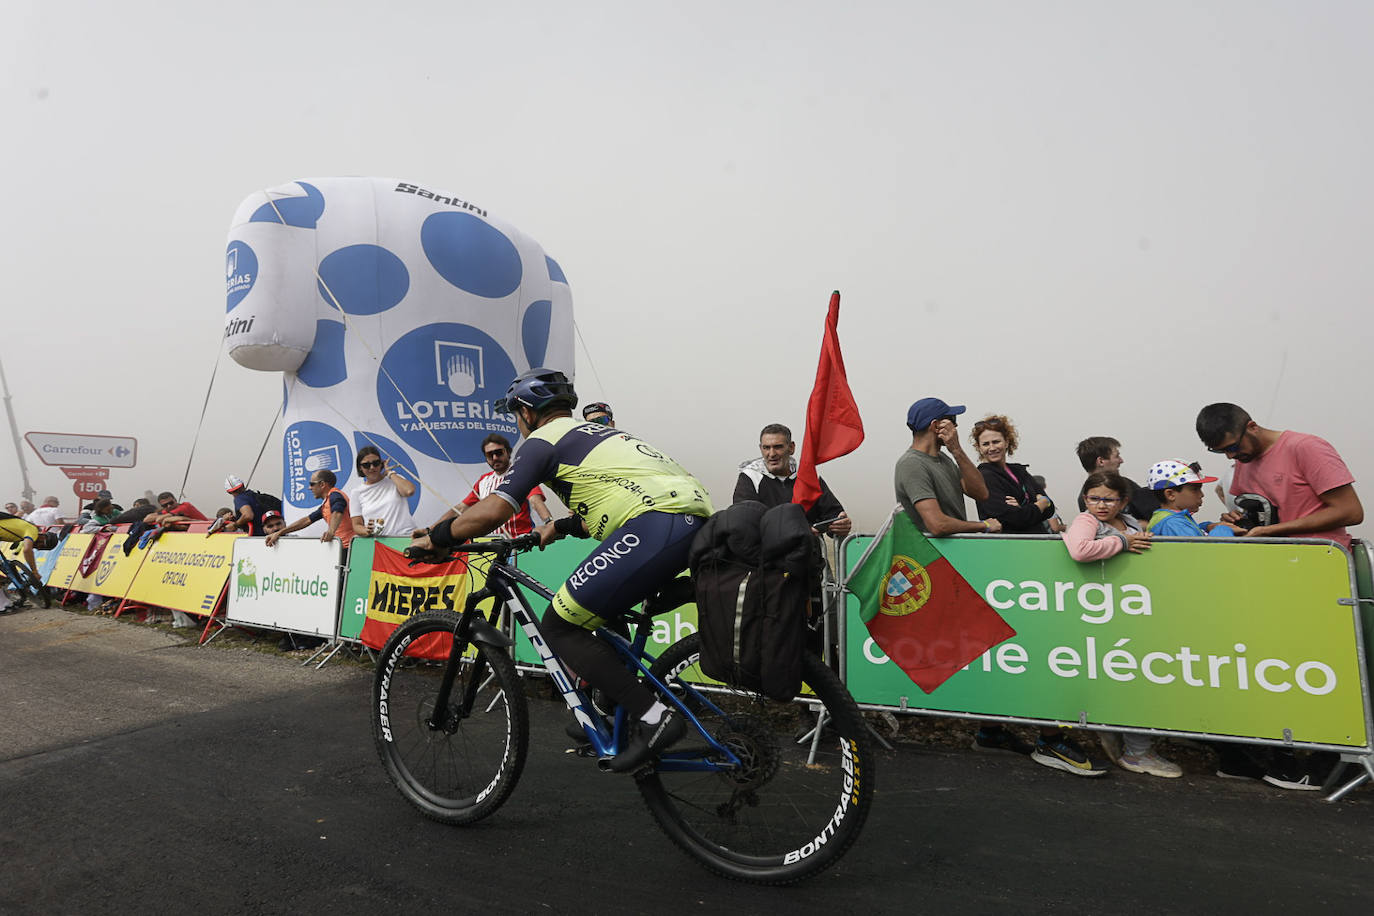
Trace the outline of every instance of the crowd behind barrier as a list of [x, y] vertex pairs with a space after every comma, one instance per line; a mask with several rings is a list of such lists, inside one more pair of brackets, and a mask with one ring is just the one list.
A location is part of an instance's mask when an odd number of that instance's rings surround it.
[[[837, 666], [861, 707], [878, 710], [1259, 743], [1335, 751], [1367, 768], [1374, 746], [1365, 637], [1374, 635], [1374, 585], [1369, 544], [1356, 540], [1351, 553], [1329, 542], [1272, 539], [1205, 544], [1201, 538], [1158, 542], [1148, 560], [1125, 557], [1109, 565], [1073, 563], [1056, 537], [966, 536], [943, 540], [941, 549], [975, 589], [1013, 625], [1018, 635], [992, 649], [926, 696], [875, 646], [854, 607], [862, 596], [846, 595], [846, 605], [830, 606], [840, 638]], [[223, 624], [319, 636], [336, 643], [360, 643], [370, 619], [393, 626], [417, 611], [457, 604], [482, 584], [481, 559], [438, 574], [378, 562], [379, 552], [400, 553], [406, 538], [358, 538], [346, 560], [339, 543], [288, 537], [269, 549], [262, 538], [204, 531], [166, 532], [153, 543], [124, 552], [127, 531], [113, 532], [98, 563], [79, 569], [94, 535], [75, 531], [39, 558], [45, 582], [68, 599], [85, 592], [119, 602], [115, 614], [171, 608], [205, 620], [202, 642]], [[567, 577], [585, 549], [567, 541], [521, 557], [521, 567], [541, 581], [556, 583]], [[696, 629], [695, 607], [687, 605], [657, 620], [651, 641], [661, 649]], [[841, 568], [850, 572], [875, 538], [862, 534], [844, 539]], [[543, 671], [532, 645], [517, 631], [515, 657], [523, 670]], [[1199, 575], [1198, 553], [1206, 551], [1207, 575]], [[387, 628], [368, 641], [379, 646]]]

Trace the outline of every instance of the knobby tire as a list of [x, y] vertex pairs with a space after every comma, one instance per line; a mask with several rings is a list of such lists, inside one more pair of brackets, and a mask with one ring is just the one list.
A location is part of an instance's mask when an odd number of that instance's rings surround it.
[[[721, 713], [684, 693], [679, 678], [699, 675], [700, 635], [694, 634], [669, 647], [650, 669], [678, 695], [716, 738], [746, 763], [743, 769], [732, 772], [672, 772], [663, 765], [638, 777], [638, 786], [654, 818], [676, 844], [711, 871], [746, 882], [780, 886], [813, 876], [838, 861], [857, 838], [869, 811], [874, 789], [875, 755], [860, 710], [835, 673], [809, 652], [803, 660], [803, 682], [828, 716], [813, 764], [807, 762], [816, 715], [802, 715], [800, 702], [779, 703], [757, 693], [732, 687], [703, 694]], [[668, 754], [706, 746], [694, 728]]]
[[[396, 629], [383, 647], [374, 677], [372, 714], [374, 741], [389, 777], [408, 802], [427, 817], [444, 823], [458, 825], [473, 823], [496, 811], [515, 788], [524, 765], [528, 744], [528, 709], [514, 664], [507, 650], [476, 643], [462, 661], [449, 698], [450, 717], [444, 727], [437, 730], [428, 724], [461, 615], [443, 610], [419, 614]], [[476, 673], [481, 683], [469, 715], [459, 720], [454, 714]], [[440, 656], [435, 658], [420, 657], [420, 653]]]

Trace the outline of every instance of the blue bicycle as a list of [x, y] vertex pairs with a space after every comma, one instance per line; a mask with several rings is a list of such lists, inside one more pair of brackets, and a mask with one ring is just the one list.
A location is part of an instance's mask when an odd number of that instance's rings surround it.
[[22, 558], [8, 556], [6, 550], [0, 548], [0, 572], [5, 578], [4, 586], [15, 598], [9, 609], [16, 609], [24, 606], [29, 597], [37, 599], [45, 609], [51, 606], [51, 597], [49, 591]]
[[[699, 674], [700, 637], [693, 633], [653, 658], [644, 652], [653, 617], [692, 599], [687, 579], [677, 579], [627, 620], [636, 630], [630, 639], [607, 628], [597, 630], [661, 698], [686, 714], [687, 737], [632, 776], [650, 812], [671, 840], [708, 869], [735, 879], [764, 884], [786, 884], [814, 875], [837, 861], [857, 839], [868, 813], [874, 789], [874, 755], [861, 713], [839, 678], [814, 655], [805, 657], [803, 693], [793, 702], [779, 703], [757, 693], [708, 681]], [[454, 552], [491, 554], [484, 588], [469, 595], [463, 612], [436, 611], [419, 614], [396, 629], [380, 653], [374, 680], [372, 715], [375, 744], [388, 775], [404, 797], [427, 817], [453, 825], [471, 824], [493, 813], [508, 799], [521, 774], [529, 745], [527, 699], [510, 653], [513, 640], [498, 628], [505, 610], [524, 631], [586, 737], [578, 749], [604, 769], [627, 742], [628, 720], [623, 708], [601, 712], [541, 637], [535, 614], [517, 584], [547, 599], [553, 592], [509, 562], [512, 554], [538, 548], [537, 534], [519, 538], [462, 544]], [[489, 612], [477, 607], [494, 598]]]

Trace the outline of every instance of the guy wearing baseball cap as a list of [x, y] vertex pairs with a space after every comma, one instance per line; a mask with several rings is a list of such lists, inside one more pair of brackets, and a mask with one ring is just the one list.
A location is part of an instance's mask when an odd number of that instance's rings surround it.
[[1206, 535], [1230, 537], [1243, 532], [1238, 526], [1217, 522], [1196, 522], [1191, 514], [1201, 508], [1204, 498], [1203, 485], [1217, 481], [1217, 477], [1203, 477], [1199, 464], [1189, 464], [1176, 460], [1163, 460], [1151, 466], [1147, 475], [1146, 488], [1153, 491], [1160, 505], [1149, 521], [1147, 528], [1151, 533], [1162, 536], [1197, 537]]
[[[907, 413], [907, 424], [913, 435], [911, 447], [899, 458], [895, 471], [896, 498], [920, 530], [934, 536], [1002, 530], [997, 519], [967, 521], [964, 495], [976, 500], [988, 498], [988, 490], [980, 472], [964, 451], [958, 435], [956, 417], [966, 411], [965, 405], [951, 406], [939, 398], [927, 397], [913, 403]], [[950, 455], [941, 455], [941, 449], [947, 450]]]

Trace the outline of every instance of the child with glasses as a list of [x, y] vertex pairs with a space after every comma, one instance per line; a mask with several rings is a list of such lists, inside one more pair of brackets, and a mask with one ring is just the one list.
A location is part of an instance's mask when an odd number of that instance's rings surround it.
[[[1063, 536], [1070, 557], [1079, 562], [1093, 562], [1107, 559], [1123, 552], [1140, 553], [1150, 548], [1151, 534], [1141, 528], [1139, 521], [1125, 512], [1132, 488], [1128, 481], [1113, 471], [1097, 471], [1089, 475], [1082, 488], [1086, 511], [1078, 515]], [[1104, 751], [1119, 766], [1127, 771], [1167, 778], [1178, 778], [1182, 772], [1180, 766], [1158, 755], [1150, 738], [1139, 734], [1104, 732], [1099, 735]]]

